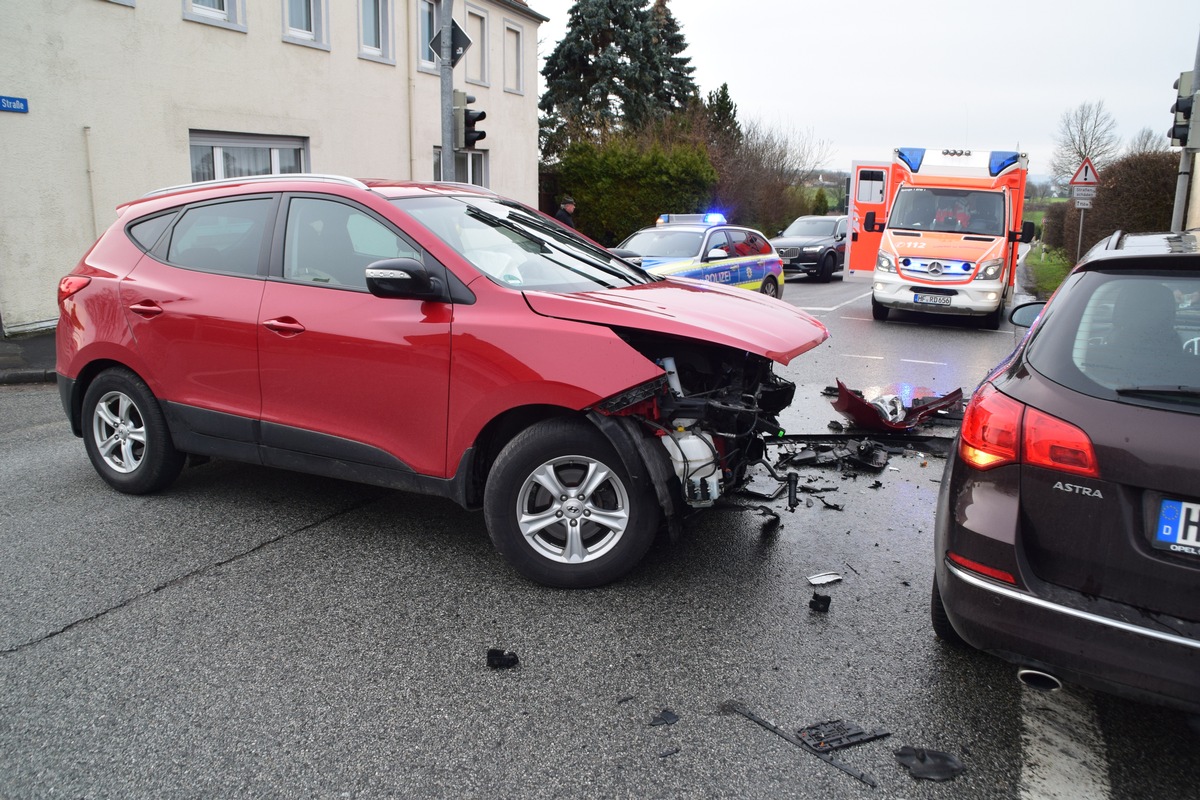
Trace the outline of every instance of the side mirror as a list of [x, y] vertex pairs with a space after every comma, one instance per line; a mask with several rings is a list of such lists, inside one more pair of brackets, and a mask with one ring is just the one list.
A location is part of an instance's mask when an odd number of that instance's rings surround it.
[[1027, 243], [1033, 240], [1035, 229], [1033, 221], [1024, 221], [1020, 231], [1009, 231], [1008, 241], [1015, 242]]
[[1008, 316], [1013, 325], [1026, 328], [1031, 327], [1040, 315], [1046, 304], [1045, 300], [1018, 305]]
[[843, 231], [835, 233], [834, 237], [835, 241], [843, 241], [846, 237], [846, 232]]
[[719, 248], [716, 248], [709, 250], [704, 259], [705, 261], [718, 260], [729, 258], [729, 254]]
[[438, 281], [432, 277], [421, 262], [410, 258], [383, 259], [372, 263], [365, 268], [366, 286], [373, 295], [380, 297], [422, 299], [442, 299], [443, 292]]
[[864, 230], [870, 232], [882, 232], [887, 224], [883, 222], [876, 223], [876, 215], [874, 211], [870, 211], [865, 215], [864, 222]]

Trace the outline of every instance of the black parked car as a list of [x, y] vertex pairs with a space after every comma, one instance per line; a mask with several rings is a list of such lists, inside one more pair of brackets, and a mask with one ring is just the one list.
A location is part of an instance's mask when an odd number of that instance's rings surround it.
[[843, 271], [846, 249], [847, 216], [800, 216], [771, 241], [783, 261], [784, 278], [790, 275], [807, 274], [822, 282], [828, 282], [834, 273]]
[[955, 453], [948, 460], [938, 499], [932, 625], [941, 639], [965, 642], [1019, 665], [1023, 681], [1053, 689], [1066, 681], [1200, 714], [1200, 370], [1200, 229], [1185, 234], [1115, 234], [1091, 249], [1050, 302], [1018, 306], [1010, 316], [1014, 324], [1032, 327], [1016, 351], [990, 374], [968, 403]]

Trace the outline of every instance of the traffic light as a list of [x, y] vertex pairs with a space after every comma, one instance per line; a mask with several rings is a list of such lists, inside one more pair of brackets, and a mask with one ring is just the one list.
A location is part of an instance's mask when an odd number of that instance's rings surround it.
[[453, 94], [454, 98], [454, 126], [455, 148], [460, 149], [474, 149], [476, 143], [486, 137], [486, 131], [476, 130], [476, 124], [486, 118], [486, 112], [474, 110], [467, 107], [475, 101], [475, 97], [459, 90], [455, 90]]
[[[1177, 90], [1177, 99], [1171, 109], [1174, 113], [1174, 123], [1169, 132], [1172, 146], [1186, 147], [1189, 143], [1189, 133], [1192, 126], [1192, 120], [1195, 90], [1194, 71], [1181, 72], [1174, 85]], [[1192, 147], [1200, 146], [1200, 141], [1192, 140]]]

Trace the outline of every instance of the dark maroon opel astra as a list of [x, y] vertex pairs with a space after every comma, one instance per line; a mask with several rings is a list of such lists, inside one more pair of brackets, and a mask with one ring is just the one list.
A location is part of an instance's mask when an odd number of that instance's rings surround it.
[[1200, 714], [1200, 230], [1182, 234], [1114, 234], [1091, 249], [1049, 302], [1014, 309], [1013, 323], [1033, 327], [1015, 352], [991, 373], [970, 399], [954, 455], [948, 460], [938, 502], [931, 620], [943, 640], [962, 641], [1019, 665], [1027, 682], [1051, 687], [1068, 682]]

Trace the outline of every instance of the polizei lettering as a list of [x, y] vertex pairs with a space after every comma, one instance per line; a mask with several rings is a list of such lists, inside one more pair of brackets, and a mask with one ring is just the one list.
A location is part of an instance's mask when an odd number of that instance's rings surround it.
[[1083, 486], [1066, 483], [1059, 481], [1054, 484], [1053, 489], [1064, 492], [1078, 494], [1099, 499], [1104, 499], [1100, 490], [1090, 488]]

